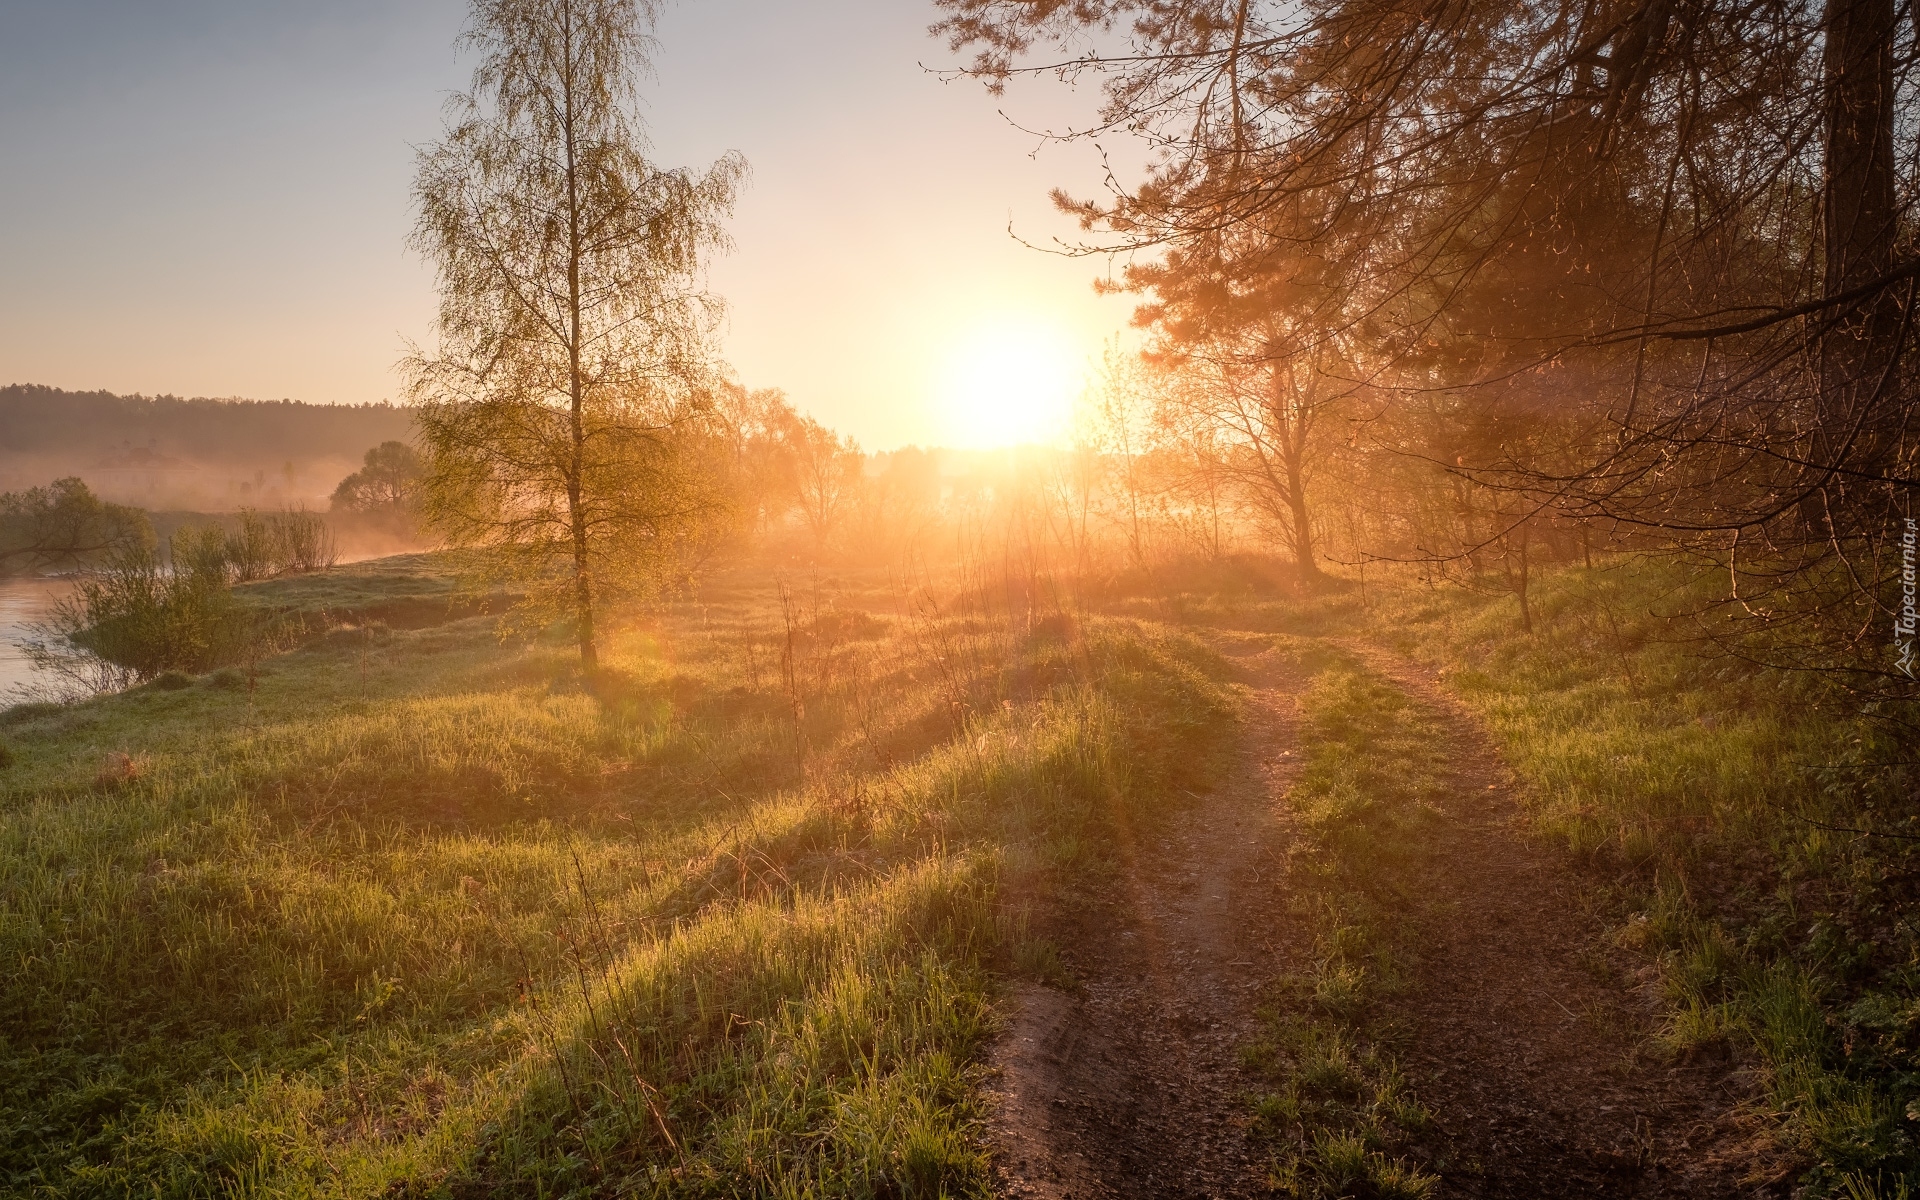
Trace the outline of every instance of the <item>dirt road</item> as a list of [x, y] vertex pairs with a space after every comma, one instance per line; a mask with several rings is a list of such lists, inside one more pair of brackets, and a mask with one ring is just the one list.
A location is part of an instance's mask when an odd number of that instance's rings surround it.
[[1296, 765], [1298, 672], [1270, 649], [1232, 644], [1247, 690], [1245, 746], [1225, 781], [1163, 835], [1125, 848], [1125, 883], [1101, 908], [1056, 936], [1081, 990], [1075, 995], [1031, 985], [1019, 990], [1013, 1028], [996, 1050], [999, 1087], [992, 1133], [998, 1182], [1007, 1197], [1082, 1200], [1100, 1197], [1242, 1197], [1267, 1195], [1264, 1156], [1248, 1137], [1245, 1095], [1254, 1084], [1239, 1068], [1239, 1048], [1252, 1037], [1259, 991], [1281, 965], [1275, 933], [1286, 918], [1275, 853], [1281, 832], [1275, 800], [1286, 792]]
[[[1784, 1196], [1784, 1170], [1756, 1121], [1742, 1117], [1750, 1086], [1731, 1061], [1672, 1063], [1645, 1051], [1654, 1018], [1649, 986], [1595, 950], [1599, 920], [1580, 903], [1582, 879], [1560, 853], [1525, 835], [1508, 778], [1484, 733], [1425, 671], [1368, 645], [1344, 647], [1435, 717], [1452, 746], [1440, 827], [1413, 888], [1411, 985], [1392, 999], [1394, 1020], [1412, 1031], [1399, 1056], [1414, 1094], [1435, 1117], [1413, 1156], [1438, 1182], [1433, 1195], [1473, 1197]], [[1161, 833], [1124, 847], [1122, 881], [1096, 910], [1054, 930], [1078, 991], [1022, 985], [1015, 995], [1012, 1027], [993, 1052], [997, 1078], [990, 1140], [999, 1192], [1018, 1198], [1227, 1198], [1271, 1195], [1268, 1153], [1250, 1131], [1251, 1097], [1261, 1086], [1240, 1064], [1272, 982], [1305, 954], [1285, 875], [1288, 791], [1307, 750], [1298, 701], [1308, 676], [1266, 638], [1222, 634], [1215, 645], [1236, 664], [1247, 705], [1239, 750], [1225, 781]]]

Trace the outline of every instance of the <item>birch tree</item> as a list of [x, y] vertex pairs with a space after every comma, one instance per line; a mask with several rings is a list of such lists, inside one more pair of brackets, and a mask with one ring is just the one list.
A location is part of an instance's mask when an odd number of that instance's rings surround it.
[[521, 614], [536, 621], [571, 620], [584, 669], [597, 667], [596, 617], [608, 602], [643, 593], [669, 573], [722, 503], [698, 435], [714, 380], [711, 339], [720, 303], [703, 288], [702, 257], [725, 244], [723, 226], [747, 168], [731, 154], [703, 172], [663, 169], [648, 161], [633, 92], [650, 47], [652, 0], [475, 0], [465, 44], [481, 56], [470, 90], [450, 101], [445, 136], [418, 159], [414, 245], [437, 267], [440, 291], [437, 352], [413, 355], [406, 364], [429, 464], [423, 492], [423, 515], [486, 574], [526, 596]]

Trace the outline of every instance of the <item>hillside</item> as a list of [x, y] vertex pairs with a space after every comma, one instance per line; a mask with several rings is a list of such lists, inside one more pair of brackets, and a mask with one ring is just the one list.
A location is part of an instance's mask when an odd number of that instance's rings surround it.
[[456, 595], [447, 560], [413, 555], [236, 588], [247, 608], [313, 618], [292, 649], [111, 694], [0, 712], [0, 1195], [878, 1197], [1728, 1197], [1862, 1200], [1911, 1196], [1916, 1037], [1913, 825], [1892, 805], [1912, 784], [1886, 726], [1836, 706], [1829, 683], [1662, 644], [1652, 602], [1680, 580], [1625, 557], [1546, 574], [1536, 633], [1515, 639], [1516, 597], [1333, 580], [1302, 587], [1252, 561], [1030, 619], [989, 589], [903, 588], [875, 568], [805, 585], [747, 566], [713, 573], [690, 597], [609, 626], [602, 673], [582, 676], [563, 627], [511, 641]]
[[1177, 631], [1129, 620], [1095, 622], [1072, 642], [1017, 637], [977, 616], [899, 618], [883, 584], [811, 593], [799, 628], [783, 625], [783, 588], [767, 575], [733, 575], [609, 642], [604, 684], [584, 688], [564, 639], [502, 645], [491, 621], [442, 604], [430, 559], [403, 559], [249, 587], [250, 603], [382, 618], [338, 629], [285, 656], [64, 706], [28, 705], [0, 713], [0, 897], [0, 1011], [0, 1193], [230, 1195], [732, 1195], [980, 1197], [985, 1180], [973, 1062], [994, 1020], [992, 969], [1020, 962], [1022, 909], [1052, 879], [1091, 879], [1122, 828], [1156, 828], [1167, 797], [1201, 786], [1231, 710], [1203, 649]]
[[412, 418], [406, 409], [388, 404], [322, 405], [290, 401], [129, 396], [18, 384], [0, 388], [0, 491], [32, 486], [63, 476], [78, 475], [106, 499], [149, 507], [221, 512], [243, 506], [324, 505], [335, 484], [358, 466], [366, 449], [382, 441], [410, 437]]

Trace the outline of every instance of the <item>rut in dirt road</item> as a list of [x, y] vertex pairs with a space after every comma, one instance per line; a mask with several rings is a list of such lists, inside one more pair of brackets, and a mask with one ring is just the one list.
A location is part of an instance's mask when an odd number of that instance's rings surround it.
[[1295, 762], [1297, 672], [1264, 645], [1226, 646], [1238, 655], [1248, 693], [1245, 748], [1222, 784], [1164, 831], [1124, 848], [1126, 885], [1096, 912], [1057, 932], [1064, 958], [1081, 987], [1076, 995], [1028, 984], [1017, 993], [1013, 1027], [996, 1049], [997, 1091], [991, 1129], [997, 1186], [1004, 1196], [1045, 1200], [1236, 1198], [1268, 1195], [1264, 1154], [1249, 1140], [1245, 1095], [1256, 1084], [1239, 1069], [1240, 1049], [1253, 1035], [1261, 986], [1275, 970], [1281, 894], [1273, 879], [1278, 866], [1276, 802], [1290, 781]]
[[[1577, 902], [1578, 877], [1566, 861], [1516, 828], [1518, 809], [1491, 745], [1468, 714], [1420, 670], [1374, 648], [1346, 643], [1341, 649], [1408, 697], [1444, 740], [1449, 769], [1436, 825], [1407, 889], [1408, 985], [1381, 1002], [1412, 1094], [1433, 1116], [1406, 1156], [1434, 1179], [1431, 1195], [1481, 1197], [1715, 1197], [1781, 1195], [1760, 1132], [1736, 1116], [1748, 1092], [1730, 1064], [1667, 1064], [1637, 1053], [1652, 1029], [1645, 999], [1592, 963], [1596, 927]], [[1078, 992], [1024, 985], [1016, 991], [1013, 1025], [992, 1055], [997, 1076], [989, 1138], [1000, 1195], [1047, 1200], [1271, 1196], [1271, 1151], [1251, 1129], [1250, 1097], [1271, 1085], [1242, 1066], [1242, 1051], [1260, 1035], [1259, 1008], [1277, 977], [1304, 969], [1315, 948], [1294, 904], [1302, 884], [1286, 877], [1288, 839], [1302, 836], [1285, 800], [1309, 749], [1299, 703], [1309, 673], [1268, 638], [1220, 636], [1215, 645], [1235, 662], [1248, 696], [1241, 747], [1223, 784], [1160, 832], [1124, 848], [1124, 881], [1097, 911], [1054, 930]], [[1314, 1128], [1293, 1132], [1310, 1145]]]

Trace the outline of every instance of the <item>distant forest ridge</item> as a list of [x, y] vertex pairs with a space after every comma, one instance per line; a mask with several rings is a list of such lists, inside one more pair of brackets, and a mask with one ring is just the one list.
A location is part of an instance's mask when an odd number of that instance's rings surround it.
[[0, 388], [0, 491], [32, 486], [76, 474], [107, 499], [148, 507], [224, 511], [242, 507], [324, 506], [336, 483], [358, 466], [366, 450], [385, 440], [411, 440], [414, 417], [408, 409], [384, 402], [355, 405], [131, 395], [70, 391], [45, 386], [17, 384]]

